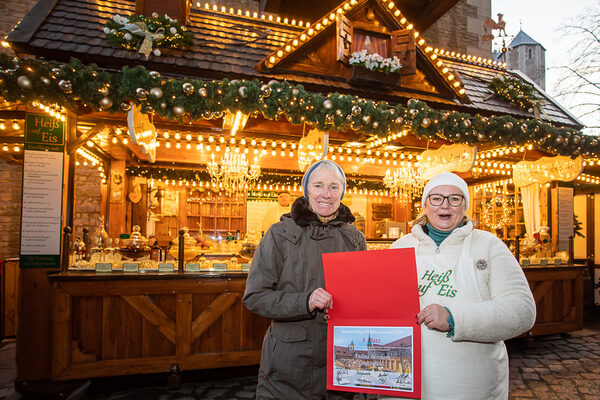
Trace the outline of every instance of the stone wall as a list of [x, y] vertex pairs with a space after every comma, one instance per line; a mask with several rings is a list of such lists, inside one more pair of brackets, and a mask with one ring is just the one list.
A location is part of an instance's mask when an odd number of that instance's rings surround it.
[[0, 260], [19, 256], [20, 235], [21, 198], [22, 186], [22, 165], [10, 163], [0, 159], [0, 184], [2, 188], [0, 192]]
[[73, 237], [76, 238], [83, 235], [83, 228], [87, 227], [92, 235], [98, 226], [98, 220], [100, 213], [101, 191], [100, 192], [101, 182], [97, 167], [78, 165], [75, 171], [75, 197], [73, 226]]
[[422, 35], [432, 47], [438, 47], [446, 50], [450, 50], [471, 55], [475, 55], [487, 58], [491, 58], [491, 42], [483, 42], [480, 37], [484, 34], [483, 25], [486, 19], [490, 18], [491, 12], [491, 0], [460, 0], [455, 6], [426, 30]]
[[545, 90], [545, 51], [542, 46], [538, 44], [536, 45], [523, 44], [516, 47], [507, 53], [508, 57], [507, 65], [509, 70], [519, 70], [521, 71], [535, 82], [540, 87]]

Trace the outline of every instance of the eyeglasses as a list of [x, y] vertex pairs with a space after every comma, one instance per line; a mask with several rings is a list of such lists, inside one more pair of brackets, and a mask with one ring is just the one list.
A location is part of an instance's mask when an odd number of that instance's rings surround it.
[[437, 194], [433, 194], [428, 196], [429, 201], [432, 206], [440, 206], [443, 204], [444, 200], [448, 200], [448, 204], [453, 207], [457, 207], [463, 204], [464, 197], [461, 195], [453, 195], [445, 196]]

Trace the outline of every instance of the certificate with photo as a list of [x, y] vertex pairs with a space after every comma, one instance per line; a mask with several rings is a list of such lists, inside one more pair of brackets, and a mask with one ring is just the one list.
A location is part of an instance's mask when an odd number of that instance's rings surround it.
[[414, 388], [414, 367], [413, 328], [391, 326], [387, 327], [377, 326], [334, 326], [333, 331], [333, 342], [334, 346], [333, 357], [333, 378], [335, 387], [396, 390], [412, 392]]
[[421, 331], [416, 318], [419, 308], [418, 289], [414, 248], [323, 254], [325, 288], [333, 297], [333, 309], [329, 311], [327, 339], [327, 389], [332, 390], [381, 394], [400, 397], [419, 398], [421, 394]]

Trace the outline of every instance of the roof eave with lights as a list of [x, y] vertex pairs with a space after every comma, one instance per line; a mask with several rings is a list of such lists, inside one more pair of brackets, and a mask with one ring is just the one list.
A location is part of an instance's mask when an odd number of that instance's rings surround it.
[[[336, 8], [312, 25], [307, 25], [305, 29], [285, 44], [268, 55], [263, 61], [264, 66], [268, 71], [273, 69], [300, 49], [305, 47], [308, 43], [331, 25], [335, 25], [336, 15], [339, 14], [344, 15], [371, 0], [350, 0]], [[427, 45], [425, 39], [420, 36], [419, 32], [415, 30], [413, 24], [409, 22], [391, 0], [374, 0], [380, 3], [383, 7], [402, 28], [410, 31], [414, 30], [415, 44], [424, 55], [427, 60], [444, 79], [444, 81], [456, 96], [464, 100], [467, 98], [463, 84], [460, 79], [450, 68], [446, 67], [441, 59], [431, 46]]]

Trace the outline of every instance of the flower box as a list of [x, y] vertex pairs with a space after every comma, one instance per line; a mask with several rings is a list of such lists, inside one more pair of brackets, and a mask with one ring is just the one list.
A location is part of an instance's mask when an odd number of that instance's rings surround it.
[[363, 85], [386, 87], [392, 89], [399, 88], [401, 81], [401, 74], [395, 72], [391, 72], [387, 74], [384, 72], [371, 70], [363, 66], [357, 65], [352, 65], [352, 75], [348, 81], [352, 83]]

